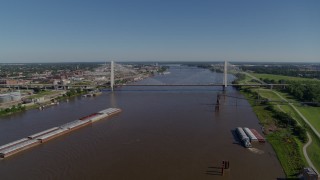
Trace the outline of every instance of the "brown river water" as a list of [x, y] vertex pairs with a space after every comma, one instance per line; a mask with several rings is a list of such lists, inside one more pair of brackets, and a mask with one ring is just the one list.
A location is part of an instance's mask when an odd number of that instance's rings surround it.
[[[28, 179], [32, 180], [57, 179], [75, 179], [148, 180], [246, 179], [279, 179], [285, 176], [280, 164], [270, 144], [253, 143], [253, 148], [249, 150], [242, 146], [232, 132], [237, 126], [254, 128], [261, 133], [261, 129], [257, 118], [246, 100], [228, 97], [222, 98], [222, 104], [219, 112], [215, 112], [214, 105], [216, 101], [217, 93], [223, 93], [221, 87], [118, 87], [114, 93], [106, 91], [100, 96], [88, 98], [79, 97], [55, 106], [49, 107], [42, 111], [36, 109], [5, 117], [0, 118], [0, 145], [5, 144], [43, 130], [69, 122], [98, 111], [111, 107], [117, 107], [123, 109], [122, 113], [107, 119], [102, 120], [7, 158], [0, 160], [0, 180], [8, 180]], [[184, 66], [172, 65], [169, 70], [172, 74], [160, 75], [137, 82], [141, 84], [192, 84], [221, 83], [223, 74], [213, 73], [208, 70]], [[223, 160], [229, 160], [231, 169], [225, 171], [224, 177], [220, 175], [220, 167]], [[230, 96], [243, 97], [231, 87], [227, 87], [226, 94]], [[231, 74], [228, 79], [233, 80]]]

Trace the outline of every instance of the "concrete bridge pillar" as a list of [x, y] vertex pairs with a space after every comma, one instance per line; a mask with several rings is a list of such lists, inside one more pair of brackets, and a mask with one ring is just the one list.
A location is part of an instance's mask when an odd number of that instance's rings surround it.
[[223, 82], [224, 82], [223, 90], [226, 90], [228, 81], [227, 80], [227, 61], [225, 61], [224, 64], [224, 78]]
[[110, 79], [110, 83], [111, 91], [113, 91], [114, 87], [114, 61], [111, 61], [111, 68]]

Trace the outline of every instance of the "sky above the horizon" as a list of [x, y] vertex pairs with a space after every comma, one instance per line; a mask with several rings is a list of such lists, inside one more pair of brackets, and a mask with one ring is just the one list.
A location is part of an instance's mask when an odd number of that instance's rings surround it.
[[53, 62], [108, 61], [112, 60], [119, 61], [218, 61], [227, 60], [231, 61], [314, 62], [320, 62], [320, 0], [185, 0], [79, 0], [75, 1], [67, 0], [0, 0], [0, 63], [31, 62]]

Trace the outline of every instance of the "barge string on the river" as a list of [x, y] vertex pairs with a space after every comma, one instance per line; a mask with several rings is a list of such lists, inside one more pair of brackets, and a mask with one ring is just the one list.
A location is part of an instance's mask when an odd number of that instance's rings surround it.
[[235, 130], [243, 145], [247, 148], [251, 148], [252, 146], [251, 142], [259, 142], [263, 143], [265, 142], [265, 138], [264, 138], [254, 129], [250, 129], [246, 127], [242, 128], [243, 127], [237, 127]]
[[10, 156], [27, 149], [45, 142], [69, 132], [88, 125], [92, 123], [110, 116], [121, 112], [121, 109], [115, 108], [109, 108], [104, 110], [103, 110], [93, 114], [83, 117], [78, 120], [73, 121], [65, 124], [58, 127], [54, 127], [44, 131], [31, 135], [26, 138], [23, 138], [7, 144], [0, 146], [0, 157], [3, 158]]

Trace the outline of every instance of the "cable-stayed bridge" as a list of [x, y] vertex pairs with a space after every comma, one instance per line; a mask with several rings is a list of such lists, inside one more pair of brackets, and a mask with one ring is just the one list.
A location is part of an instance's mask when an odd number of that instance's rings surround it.
[[[215, 83], [195, 84], [188, 84], [184, 83], [170, 84], [163, 83], [157, 84], [134, 84], [136, 83], [122, 84], [121, 86], [141, 87], [152, 87], [171, 86], [175, 87], [184, 86], [189, 87], [187, 86], [194, 87], [198, 86], [199, 87], [204, 86], [208, 87], [213, 86], [218, 86], [223, 87], [224, 91], [226, 87], [231, 86], [241, 86], [262, 87], [260, 86], [272, 88], [274, 86], [285, 86], [288, 84], [268, 84], [258, 79], [257, 80], [258, 83], [235, 84], [229, 83], [228, 80], [228, 69], [229, 69], [234, 73], [244, 73], [237, 67], [225, 61], [223, 64], [218, 64], [217, 67], [221, 69], [223, 69], [223, 82], [221, 83]], [[112, 60], [111, 64], [111, 68], [110, 82], [111, 90], [113, 90], [114, 86], [118, 86], [113, 82], [115, 82], [114, 75], [114, 70], [115, 68], [113, 67], [115, 63]]]
[[[94, 88], [100, 86], [110, 87], [111, 91], [113, 91], [115, 87], [120, 86], [143, 87], [159, 87], [163, 86], [182, 87], [182, 86], [189, 87], [201, 87], [220, 86], [225, 90], [226, 87], [231, 86], [239, 87], [240, 86], [263, 87], [271, 88], [275, 86], [285, 86], [288, 84], [268, 84], [258, 79], [255, 79], [257, 83], [233, 84], [232, 82], [228, 82], [228, 72], [237, 73], [243, 73], [249, 76], [251, 75], [247, 73], [242, 71], [238, 67], [231, 64], [226, 61], [223, 63], [216, 64], [215, 67], [220, 71], [218, 72], [223, 72], [222, 83], [170, 83], [170, 84], [154, 80], [154, 83], [140, 84], [142, 83], [123, 83], [122, 80], [129, 80], [134, 81], [143, 79], [149, 76], [143, 76], [141, 72], [136, 69], [129, 66], [124, 65], [116, 63], [112, 60], [108, 66], [107, 63], [103, 66], [97, 69], [93, 72], [89, 72], [86, 76], [103, 77], [103, 83], [97, 84], [84, 85], [80, 84], [71, 84], [59, 85], [64, 87], [64, 89], [73, 88], [87, 88], [89, 87]], [[54, 84], [28, 84], [22, 85], [16, 84], [12, 84], [8, 87], [27, 87], [32, 88], [36, 87], [47, 88], [45, 87], [51, 88]], [[0, 84], [0, 87], [7, 87], [9, 86], [4, 84]], [[173, 66], [169, 68], [174, 68]], [[179, 68], [179, 66], [176, 67]]]

